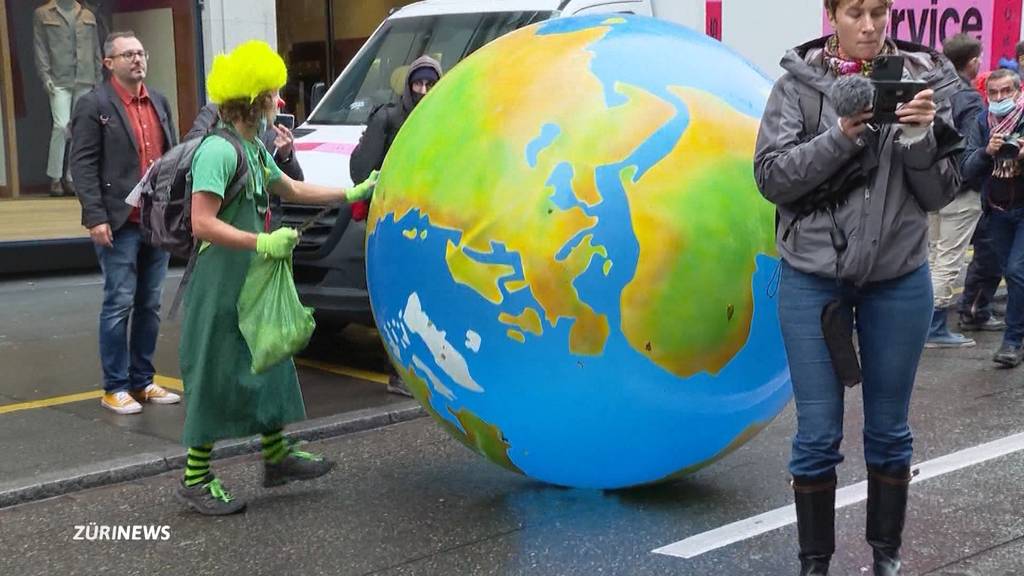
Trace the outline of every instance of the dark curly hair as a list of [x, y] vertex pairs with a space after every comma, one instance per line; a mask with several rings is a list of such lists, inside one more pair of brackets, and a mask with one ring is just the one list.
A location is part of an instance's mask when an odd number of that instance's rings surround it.
[[254, 126], [259, 123], [260, 118], [276, 107], [276, 100], [272, 92], [264, 92], [251, 102], [245, 99], [229, 100], [219, 105], [219, 112], [222, 119], [229, 124], [239, 122]]

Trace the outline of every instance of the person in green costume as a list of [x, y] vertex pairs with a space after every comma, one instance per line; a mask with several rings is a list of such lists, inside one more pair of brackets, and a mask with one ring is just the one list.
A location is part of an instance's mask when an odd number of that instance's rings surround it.
[[186, 418], [182, 442], [189, 450], [184, 478], [176, 494], [180, 501], [204, 515], [223, 515], [243, 511], [246, 502], [232, 495], [210, 471], [210, 458], [214, 441], [261, 434], [265, 487], [279, 486], [294, 480], [314, 479], [329, 472], [334, 464], [316, 455], [294, 449], [282, 435], [284, 425], [306, 418], [294, 363], [291, 358], [258, 375], [250, 373], [251, 355], [238, 326], [237, 302], [250, 264], [255, 258], [288, 259], [299, 239], [295, 229], [283, 228], [270, 232], [265, 226], [269, 192], [289, 202], [315, 204], [350, 203], [369, 198], [376, 182], [376, 173], [352, 189], [330, 188], [292, 180], [279, 169], [258, 137], [275, 116], [279, 89], [285, 84], [287, 73], [284, 62], [266, 43], [252, 41], [238, 46], [232, 53], [216, 57], [207, 82], [211, 101], [221, 106], [221, 125], [241, 141], [249, 171], [249, 181], [227, 206], [221, 205], [240, 158], [233, 144], [219, 135], [209, 135], [196, 152], [192, 164], [192, 229], [201, 247], [188, 288], [180, 347], [180, 361], [185, 393]]

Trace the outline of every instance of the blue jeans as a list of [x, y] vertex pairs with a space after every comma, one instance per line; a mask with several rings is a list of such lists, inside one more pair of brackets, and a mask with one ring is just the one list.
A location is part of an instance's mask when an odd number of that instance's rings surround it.
[[927, 337], [933, 308], [932, 286], [927, 265], [896, 279], [873, 283], [858, 288], [848, 282], [839, 287], [835, 280], [802, 273], [783, 263], [779, 294], [779, 316], [791, 372], [797, 416], [797, 431], [793, 441], [790, 472], [795, 476], [811, 479], [830, 477], [843, 458], [839, 448], [843, 437], [844, 387], [837, 378], [822, 334], [821, 321], [822, 310], [827, 303], [841, 296], [855, 320], [863, 378], [861, 387], [864, 404], [864, 448], [866, 465], [884, 472], [896, 473], [910, 465], [913, 439], [908, 420], [910, 399], [919, 359]]
[[102, 308], [99, 319], [99, 344], [105, 391], [109, 393], [142, 389], [152, 383], [155, 370], [152, 362], [157, 342], [160, 322], [160, 301], [170, 255], [142, 242], [138, 225], [127, 223], [113, 234], [113, 247], [95, 247], [104, 279], [104, 292]]
[[1002, 211], [993, 207], [990, 213], [988, 229], [994, 249], [1002, 265], [1008, 293], [1006, 320], [1007, 327], [1003, 339], [1004, 343], [1019, 347], [1024, 339], [1024, 207]]

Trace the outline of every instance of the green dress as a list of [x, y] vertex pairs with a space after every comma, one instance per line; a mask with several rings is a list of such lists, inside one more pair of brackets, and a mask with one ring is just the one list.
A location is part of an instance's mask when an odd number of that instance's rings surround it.
[[[185, 446], [199, 446], [219, 440], [277, 431], [285, 425], [305, 418], [305, 411], [294, 363], [291, 358], [258, 375], [251, 374], [251, 353], [238, 327], [237, 302], [254, 252], [206, 244], [197, 259], [187, 290], [179, 353], [186, 408], [186, 417], [182, 441]], [[251, 175], [247, 186], [217, 217], [241, 230], [257, 233], [264, 231], [264, 217], [268, 204], [268, 186], [281, 177], [281, 173], [263, 144], [257, 140], [243, 142]], [[237, 167], [237, 155], [230, 142], [218, 136], [210, 136], [200, 146], [192, 160], [193, 191], [210, 192], [222, 197]]]

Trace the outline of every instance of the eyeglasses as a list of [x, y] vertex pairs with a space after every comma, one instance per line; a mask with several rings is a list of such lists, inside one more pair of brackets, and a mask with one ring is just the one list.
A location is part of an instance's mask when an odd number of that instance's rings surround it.
[[139, 51], [128, 51], [117, 54], [109, 57], [112, 59], [122, 58], [127, 61], [131, 61], [137, 58], [144, 60], [148, 60], [150, 54], [146, 51], [141, 50]]

